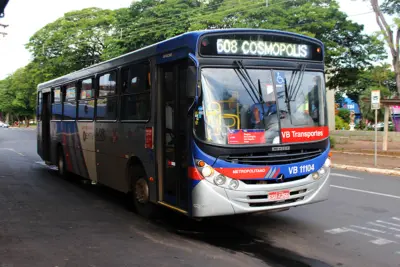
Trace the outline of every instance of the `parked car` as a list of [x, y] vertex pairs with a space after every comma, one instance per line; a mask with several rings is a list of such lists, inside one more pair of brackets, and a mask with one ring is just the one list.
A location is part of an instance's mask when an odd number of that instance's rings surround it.
[[0, 121], [0, 128], [7, 128], [10, 126], [8, 124]]

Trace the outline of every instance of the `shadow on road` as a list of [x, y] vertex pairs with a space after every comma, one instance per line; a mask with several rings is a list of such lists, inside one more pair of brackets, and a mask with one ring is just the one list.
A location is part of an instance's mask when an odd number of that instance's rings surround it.
[[[182, 237], [202, 242], [218, 247], [230, 253], [235, 253], [239, 252], [260, 259], [270, 266], [309, 267], [321, 267], [332, 266], [315, 259], [307, 258], [287, 249], [274, 246], [267, 236], [258, 237], [251, 234], [237, 226], [245, 223], [254, 224], [258, 223], [263, 224], [263, 227], [268, 227], [267, 221], [273, 221], [264, 216], [239, 215], [209, 218], [201, 221], [196, 221], [185, 216], [160, 207], [161, 217], [150, 222], [161, 231], [166, 231]], [[64, 186], [66, 182], [75, 186], [77, 190], [83, 190], [85, 193], [94, 195], [97, 198], [101, 199], [114, 206], [113, 209], [123, 209], [128, 213], [127, 199], [125, 195], [112, 189], [99, 185], [93, 186], [90, 181], [83, 180], [76, 176], [73, 176], [66, 180], [59, 178], [55, 170], [43, 168], [43, 172], [49, 172], [53, 178], [57, 178], [54, 182], [58, 179], [60, 186]], [[47, 176], [43, 174], [43, 178]]]

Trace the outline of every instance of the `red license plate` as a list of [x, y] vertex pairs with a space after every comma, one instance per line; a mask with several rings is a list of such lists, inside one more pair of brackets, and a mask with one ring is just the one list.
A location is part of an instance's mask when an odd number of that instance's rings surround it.
[[288, 199], [290, 196], [290, 190], [284, 190], [282, 191], [272, 192], [268, 193], [268, 200], [274, 201], [278, 201]]

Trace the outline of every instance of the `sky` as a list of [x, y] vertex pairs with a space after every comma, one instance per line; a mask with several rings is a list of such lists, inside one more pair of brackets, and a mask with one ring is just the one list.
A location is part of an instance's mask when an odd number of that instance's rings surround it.
[[[25, 49], [25, 45], [33, 34], [49, 23], [53, 22], [67, 12], [90, 7], [97, 7], [105, 9], [116, 9], [124, 7], [129, 7], [133, 0], [68, 0], [64, 1], [60, 0], [10, 0], [5, 10], [5, 17], [0, 19], [0, 23], [9, 25], [6, 29], [0, 28], [0, 31], [9, 33], [4, 37], [0, 37], [0, 79], [3, 79], [17, 69], [28, 64], [31, 59], [30, 53]], [[379, 30], [375, 20], [374, 15], [368, 1], [356, 0], [338, 0], [341, 10], [349, 15], [351, 20], [364, 25], [365, 33], [372, 33]]]

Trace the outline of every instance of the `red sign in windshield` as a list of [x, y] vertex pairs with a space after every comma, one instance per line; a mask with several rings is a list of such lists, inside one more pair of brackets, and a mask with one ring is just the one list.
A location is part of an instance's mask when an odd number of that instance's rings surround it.
[[321, 127], [317, 127], [295, 128], [282, 128], [281, 133], [282, 143], [308, 142], [321, 140], [327, 138], [329, 135], [329, 129], [326, 125]]

